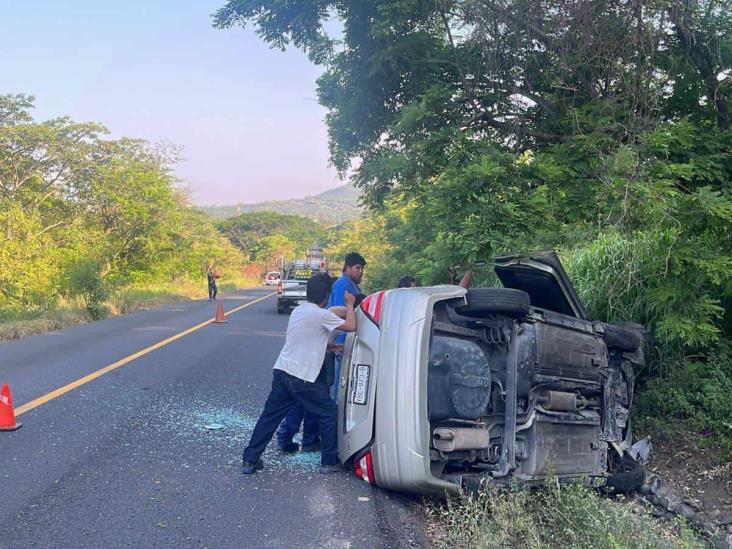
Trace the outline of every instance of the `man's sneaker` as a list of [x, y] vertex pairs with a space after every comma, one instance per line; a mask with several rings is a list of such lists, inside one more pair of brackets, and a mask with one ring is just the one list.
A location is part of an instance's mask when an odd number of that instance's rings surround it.
[[242, 473], [246, 475], [250, 475], [255, 473], [257, 471], [263, 469], [263, 462], [260, 458], [256, 463], [248, 462], [244, 461], [242, 467]]
[[290, 441], [291, 442], [279, 446], [280, 450], [284, 453], [289, 454], [293, 454], [298, 452], [300, 448], [300, 446], [298, 443]]
[[302, 446], [302, 452], [316, 452], [320, 451], [321, 447], [321, 443], [319, 441], [314, 443], [304, 444]]
[[323, 474], [328, 474], [335, 473], [343, 470], [340, 464], [335, 464], [333, 465], [321, 465], [320, 468], [320, 473]]

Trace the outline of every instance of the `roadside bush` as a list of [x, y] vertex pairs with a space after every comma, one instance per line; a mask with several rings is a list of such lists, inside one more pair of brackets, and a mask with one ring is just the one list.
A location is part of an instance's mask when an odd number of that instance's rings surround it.
[[609, 321], [630, 320], [643, 323], [653, 333], [660, 356], [656, 359], [657, 373], [665, 374], [665, 366], [686, 355], [711, 348], [721, 340], [725, 309], [720, 298], [725, 292], [726, 279], [731, 269], [725, 262], [711, 267], [704, 251], [711, 249], [708, 244], [674, 227], [662, 227], [625, 234], [615, 231], [602, 232], [594, 241], [563, 254], [563, 261], [578, 293], [593, 318]]
[[81, 297], [88, 312], [93, 320], [97, 320], [106, 316], [107, 308], [102, 304], [109, 297], [109, 292], [103, 279], [100, 273], [100, 264], [96, 260], [89, 258], [85, 258], [72, 263], [67, 273], [67, 290], [69, 295]]
[[702, 543], [695, 539], [691, 531], [680, 524], [673, 527], [660, 523], [651, 517], [647, 510], [602, 497], [593, 490], [576, 484], [560, 486], [556, 481], [548, 481], [543, 489], [487, 490], [472, 498], [448, 500], [447, 505], [433, 508], [434, 517], [441, 527], [438, 542], [441, 547], [478, 548], [548, 547], [597, 548], [672, 548], [704, 547]]
[[702, 435], [701, 442], [707, 445], [720, 448], [727, 457], [732, 457], [732, 371], [732, 350], [729, 344], [723, 344], [703, 361], [700, 357], [683, 361], [680, 367], [675, 369], [669, 377], [649, 380], [643, 388], [634, 411], [637, 432], [649, 431], [667, 436], [673, 436], [684, 430], [690, 430]]
[[59, 280], [59, 250], [50, 234], [44, 231], [44, 225], [39, 215], [25, 211], [21, 205], [7, 199], [0, 199], [0, 319], [14, 316], [18, 312], [33, 312], [53, 305], [57, 297], [55, 293]]

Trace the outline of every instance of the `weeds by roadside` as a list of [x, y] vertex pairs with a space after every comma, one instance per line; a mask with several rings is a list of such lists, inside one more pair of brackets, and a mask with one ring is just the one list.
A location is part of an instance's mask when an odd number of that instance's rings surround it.
[[[100, 304], [98, 314], [100, 318], [130, 313], [139, 310], [154, 308], [192, 299], [207, 298], [207, 290], [205, 282], [182, 279], [162, 284], [149, 284], [129, 286], [120, 290], [109, 296], [107, 300]], [[81, 298], [59, 300], [54, 308], [25, 315], [19, 314], [5, 318], [0, 323], [0, 341], [16, 339], [48, 332], [95, 320]], [[218, 286], [221, 293], [234, 291], [241, 288], [253, 287], [259, 284], [259, 279], [240, 277], [226, 280]]]
[[587, 548], [689, 548], [704, 547], [703, 542], [694, 536], [693, 532], [682, 523], [671, 525], [660, 522], [652, 517], [649, 511], [635, 503], [605, 498], [592, 489], [577, 484], [561, 486], [549, 480], [543, 489], [513, 488], [509, 490], [487, 490], [472, 498], [456, 499], [431, 506], [429, 511], [435, 525], [435, 536], [438, 547], [465, 548], [560, 547]]

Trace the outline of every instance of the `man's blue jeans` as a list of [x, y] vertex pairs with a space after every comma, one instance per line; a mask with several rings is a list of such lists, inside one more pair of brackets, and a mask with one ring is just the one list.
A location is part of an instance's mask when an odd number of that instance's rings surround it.
[[281, 448], [292, 442], [294, 437], [300, 430], [301, 423], [303, 425], [303, 430], [302, 445], [310, 445], [318, 443], [320, 440], [318, 424], [318, 418], [312, 414], [306, 414], [302, 405], [298, 403], [291, 410], [285, 418], [277, 431], [277, 444]]
[[310, 383], [290, 375], [276, 368], [273, 372], [272, 386], [261, 415], [257, 422], [248, 445], [243, 454], [243, 461], [253, 463], [257, 462], [284, 417], [298, 403], [302, 405], [305, 412], [317, 417], [321, 440], [321, 465], [326, 466], [338, 464], [336, 431], [337, 415], [337, 407], [329, 395], [328, 385], [318, 381]]

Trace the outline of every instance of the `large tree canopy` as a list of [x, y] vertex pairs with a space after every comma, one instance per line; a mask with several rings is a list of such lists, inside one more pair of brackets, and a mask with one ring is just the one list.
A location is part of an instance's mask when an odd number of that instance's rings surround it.
[[92, 314], [100, 314], [99, 305], [109, 291], [127, 284], [145, 281], [168, 282], [171, 278], [201, 277], [208, 262], [218, 260], [234, 267], [241, 263], [239, 254], [221, 236], [210, 221], [188, 206], [187, 198], [177, 187], [170, 170], [174, 154], [139, 140], [124, 139], [116, 140], [102, 139], [107, 130], [97, 124], [77, 123], [65, 117], [37, 123], [32, 117], [33, 97], [21, 95], [0, 95], [0, 279], [0, 317], [49, 308], [62, 296], [83, 298]]
[[[381, 0], [298, 1], [230, 0], [214, 17], [218, 27], [252, 24], [263, 39], [279, 49], [291, 45], [306, 50], [312, 60], [325, 68], [317, 87], [321, 103], [327, 108], [332, 162], [344, 173], [358, 159], [355, 179], [372, 205], [379, 205], [391, 187], [412, 188], [473, 152], [473, 142], [489, 140], [516, 153], [594, 137], [592, 145], [603, 152], [619, 143], [633, 142], [647, 127], [685, 117], [715, 121], [720, 130], [729, 128], [730, 65], [732, 61], [732, 12], [728, 3], [711, 0], [641, 0], [556, 2], [547, 0], [465, 0], [459, 1]], [[328, 19], [339, 20], [343, 35], [328, 36]]]
[[399, 274], [378, 269], [410, 269], [428, 283], [444, 280], [445, 267], [505, 250], [551, 246], [563, 248], [572, 268], [584, 274], [577, 282], [594, 312], [604, 318], [634, 318], [652, 324], [669, 349], [698, 348], [715, 342], [728, 330], [732, 264], [731, 216], [732, 142], [729, 113], [732, 73], [732, 12], [728, 3], [714, 0], [576, 0], [565, 2], [542, 0], [305, 0], [299, 1], [230, 0], [215, 15], [216, 26], [251, 25], [272, 47], [301, 47], [324, 71], [318, 82], [319, 101], [326, 107], [332, 162], [344, 172], [355, 164], [354, 178], [372, 209], [378, 210], [385, 237], [383, 263], [370, 269], [372, 280], [385, 283]]
[[[723, 0], [229, 0], [214, 17], [216, 26], [252, 25], [263, 39], [276, 48], [301, 47], [324, 70], [317, 83], [320, 103], [326, 108], [332, 161], [343, 174], [349, 171], [371, 209], [371, 218], [352, 229], [374, 258], [366, 272], [371, 288], [388, 287], [404, 274], [416, 275], [423, 284], [444, 282], [447, 267], [509, 251], [557, 247], [583, 300], [596, 319], [642, 321], [654, 333], [656, 344], [650, 372], [670, 376], [642, 397], [643, 409], [689, 419], [694, 429], [713, 430], [731, 452], [728, 387], [732, 386], [732, 229], [732, 131], [729, 126], [732, 88], [732, 5]], [[697, 389], [679, 392], [678, 385]]]

